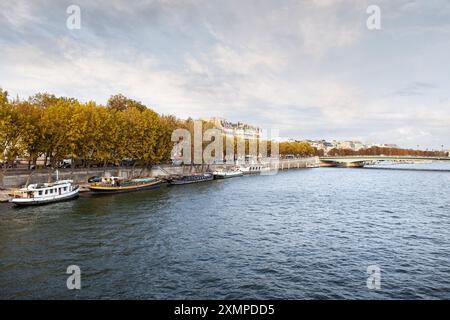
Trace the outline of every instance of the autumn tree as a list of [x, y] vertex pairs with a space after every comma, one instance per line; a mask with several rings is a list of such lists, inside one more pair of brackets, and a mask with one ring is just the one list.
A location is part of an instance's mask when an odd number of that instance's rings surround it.
[[294, 141], [292, 142], [281, 142], [279, 145], [279, 153], [282, 155], [293, 155], [303, 157], [307, 156], [311, 156], [315, 154], [315, 150], [309, 143], [300, 141]]
[[24, 117], [23, 115], [16, 106], [14, 102], [9, 101], [7, 91], [0, 90], [0, 162], [5, 164], [4, 169], [8, 168], [8, 164], [13, 163], [17, 156], [18, 156], [23, 152], [20, 139], [24, 128]]
[[110, 97], [107, 103], [107, 107], [118, 111], [125, 111], [131, 108], [135, 108], [139, 110], [140, 111], [144, 111], [147, 107], [140, 102], [132, 99], [130, 99], [121, 94], [117, 94]]

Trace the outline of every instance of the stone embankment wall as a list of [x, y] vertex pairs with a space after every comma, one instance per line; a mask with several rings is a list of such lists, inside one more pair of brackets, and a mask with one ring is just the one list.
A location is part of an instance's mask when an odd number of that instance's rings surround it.
[[[101, 168], [59, 169], [58, 171], [59, 179], [71, 179], [80, 184], [87, 183], [88, 178], [94, 176], [120, 176], [126, 178], [141, 176], [158, 176], [162, 177], [172, 175], [186, 174], [196, 172], [205, 172], [232, 166], [224, 165], [209, 165], [181, 166], [162, 165], [160, 166], [155, 166], [150, 169], [133, 168]], [[47, 170], [38, 171], [31, 174], [26, 170], [16, 170], [7, 172], [0, 182], [0, 187], [5, 189], [21, 187], [27, 183], [43, 183], [49, 181], [49, 175], [52, 181], [56, 180], [56, 172], [49, 173]], [[277, 164], [276, 162], [271, 163], [271, 168], [280, 170], [313, 167], [319, 166], [320, 160], [316, 157], [309, 158], [291, 159], [280, 160]]]

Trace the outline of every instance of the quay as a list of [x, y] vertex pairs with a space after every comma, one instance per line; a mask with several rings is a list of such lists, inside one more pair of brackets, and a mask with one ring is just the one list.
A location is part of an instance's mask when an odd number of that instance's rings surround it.
[[[59, 179], [69, 179], [80, 185], [81, 189], [80, 192], [84, 192], [88, 191], [88, 179], [93, 176], [118, 176], [127, 179], [139, 176], [167, 178], [173, 175], [186, 175], [192, 173], [201, 173], [218, 170], [229, 169], [234, 166], [225, 164], [197, 165], [169, 165], [156, 165], [150, 168], [111, 167], [103, 168], [76, 168], [58, 169]], [[27, 183], [44, 183], [48, 181], [50, 176], [53, 181], [56, 180], [56, 171], [48, 172], [47, 168], [32, 173], [28, 170], [15, 170], [13, 169], [5, 173], [0, 182], [0, 202], [6, 202], [10, 199], [9, 194], [13, 189], [20, 188]], [[310, 168], [319, 167], [320, 162], [318, 157], [307, 157], [305, 158], [281, 159], [279, 161], [270, 163], [271, 170], [281, 170]]]

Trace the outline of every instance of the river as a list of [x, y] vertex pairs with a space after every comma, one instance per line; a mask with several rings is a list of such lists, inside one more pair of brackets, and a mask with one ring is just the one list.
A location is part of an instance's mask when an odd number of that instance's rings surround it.
[[[399, 299], [450, 298], [450, 172], [401, 170], [319, 168], [291, 170], [268, 176], [251, 176], [124, 194], [99, 196], [85, 193], [77, 200], [43, 206], [19, 209], [0, 203], [0, 299], [64, 298], [137, 299], [269, 299]], [[67, 290], [68, 265], [78, 265], [81, 271], [81, 290]], [[380, 289], [369, 289], [367, 285], [367, 266], [378, 266], [381, 270]], [[450, 165], [441, 164], [413, 165], [418, 168], [442, 168], [450, 170]]]

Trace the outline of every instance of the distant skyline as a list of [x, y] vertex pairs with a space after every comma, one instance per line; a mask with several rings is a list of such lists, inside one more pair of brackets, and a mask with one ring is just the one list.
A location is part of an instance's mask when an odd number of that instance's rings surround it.
[[[280, 136], [299, 139], [358, 140], [365, 142], [392, 143], [404, 147], [427, 149], [450, 149], [450, 4], [448, 0], [415, 1], [411, 0], [372, 1], [358, 0], [260, 1], [238, 0], [218, 1], [173, 0], [155, 1], [54, 1], [50, 0], [18, 1], [2, 0], [0, 6], [0, 86], [14, 96], [25, 98], [38, 92], [47, 92], [105, 104], [110, 95], [120, 93], [144, 103], [160, 113], [173, 114], [181, 118], [219, 117], [280, 130]], [[66, 27], [67, 7], [74, 4], [81, 8], [81, 29], [70, 30]], [[381, 30], [367, 30], [368, 5], [378, 5], [381, 10]]]

